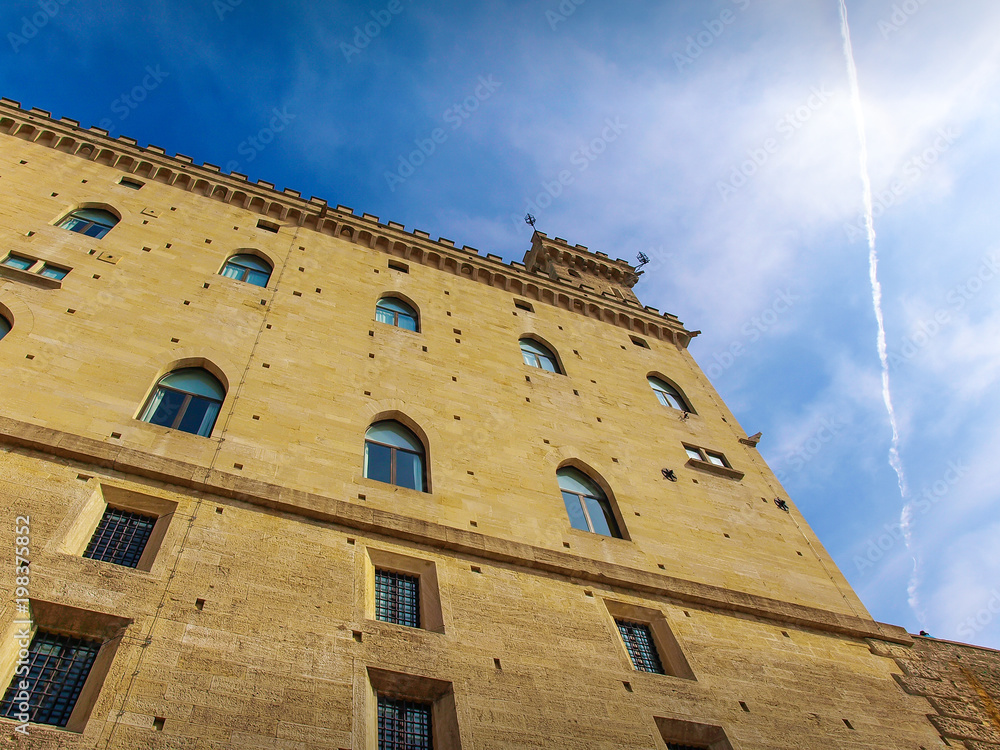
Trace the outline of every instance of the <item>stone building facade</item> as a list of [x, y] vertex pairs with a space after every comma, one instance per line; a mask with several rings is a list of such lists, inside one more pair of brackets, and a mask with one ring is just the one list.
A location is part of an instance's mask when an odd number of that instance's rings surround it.
[[[921, 672], [931, 641], [874, 621], [686, 349], [696, 333], [635, 298], [635, 269], [625, 262], [537, 232], [521, 264], [454, 243], [203, 164], [4, 100], [0, 102], [0, 317], [0, 500], [3, 510], [0, 622], [0, 743], [25, 748], [270, 748], [291, 749], [474, 748], [892, 748], [916, 750], [996, 740], [996, 711], [959, 706], [982, 696], [943, 690], [951, 657], [935, 650], [936, 679]], [[978, 683], [996, 700], [995, 681]]]

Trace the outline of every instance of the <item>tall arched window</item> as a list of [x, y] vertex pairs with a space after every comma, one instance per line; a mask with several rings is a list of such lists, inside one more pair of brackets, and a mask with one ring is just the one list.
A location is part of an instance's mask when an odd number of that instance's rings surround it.
[[0, 315], [0, 339], [3, 339], [6, 335], [12, 329], [12, 325], [8, 319], [2, 315]]
[[391, 325], [415, 332], [419, 330], [418, 314], [414, 308], [396, 297], [384, 297], [376, 303], [376, 320]]
[[71, 212], [58, 226], [77, 233], [81, 233], [98, 239], [104, 237], [119, 221], [118, 217], [104, 209], [82, 208]]
[[648, 375], [647, 380], [660, 403], [666, 406], [686, 412], [690, 412], [691, 409], [686, 400], [679, 390], [656, 377]]
[[364, 477], [379, 481], [426, 492], [426, 480], [424, 466], [425, 449], [419, 438], [410, 430], [398, 422], [391, 420], [374, 423], [367, 431], [365, 437]]
[[223, 386], [216, 377], [202, 368], [192, 367], [177, 370], [166, 375], [160, 379], [140, 417], [143, 421], [202, 436], [210, 436], [226, 394]]
[[609, 500], [601, 488], [582, 472], [570, 466], [557, 471], [557, 477], [571, 525], [576, 529], [618, 538], [622, 537]]
[[551, 372], [557, 373], [561, 373], [556, 355], [550, 350], [539, 342], [530, 338], [521, 338], [519, 342], [525, 364]]
[[261, 257], [251, 254], [238, 254], [230, 257], [222, 268], [220, 274], [226, 277], [245, 282], [262, 287], [266, 287], [272, 271], [271, 265]]

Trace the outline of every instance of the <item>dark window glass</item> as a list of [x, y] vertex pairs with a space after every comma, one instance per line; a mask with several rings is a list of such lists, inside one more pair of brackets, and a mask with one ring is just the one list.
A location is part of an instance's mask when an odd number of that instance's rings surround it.
[[392, 456], [393, 448], [368, 441], [365, 446], [366, 453], [365, 476], [371, 479], [387, 483], [392, 483]]
[[109, 212], [101, 209], [79, 209], [73, 212], [60, 223], [60, 227], [98, 239], [104, 237], [118, 222], [118, 218]]
[[211, 433], [226, 393], [222, 385], [212, 374], [200, 368], [185, 368], [173, 372], [161, 378], [140, 418], [143, 421], [208, 437]]
[[618, 526], [609, 500], [599, 486], [580, 471], [569, 467], [557, 471], [557, 477], [571, 525], [574, 529], [591, 532], [621, 539], [622, 535]]
[[533, 339], [523, 338], [519, 342], [525, 364], [551, 372], [557, 373], [561, 373], [559, 368], [557, 359], [553, 352], [543, 345]]
[[389, 622], [416, 628], [420, 628], [419, 601], [419, 577], [381, 570], [376, 570], [375, 592], [376, 596], [376, 619], [385, 622]]
[[615, 620], [627, 651], [636, 670], [641, 671], [662, 674], [666, 674], [655, 646], [649, 625], [619, 620]]
[[39, 272], [41, 276], [57, 280], [61, 280], [68, 274], [68, 270], [45, 264]]
[[0, 715], [11, 719], [21, 712], [21, 701], [17, 698], [21, 681], [28, 681], [29, 722], [65, 727], [92, 666], [101, 644], [95, 641], [38, 631], [33, 638], [29, 650], [27, 677], [15, 674], [0, 705]]
[[4, 317], [0, 314], [0, 339], [4, 338], [10, 331], [12, 327], [11, 323]]
[[684, 398], [677, 389], [658, 378], [649, 376], [647, 380], [660, 403], [666, 406], [683, 411], [690, 411], [690, 410]]
[[365, 448], [364, 477], [424, 492], [427, 486], [424, 468], [424, 448], [420, 440], [407, 428], [395, 421], [387, 420], [372, 425], [366, 433]]
[[432, 710], [431, 704], [399, 700], [378, 695], [378, 750], [433, 750], [431, 714]]
[[37, 262], [34, 260], [14, 255], [10, 255], [2, 261], [3, 265], [21, 270], [28, 270]]
[[412, 331], [418, 331], [418, 317], [416, 312], [412, 307], [401, 300], [393, 297], [386, 297], [379, 300], [376, 306], [376, 320], [385, 323]]
[[269, 280], [272, 268], [264, 259], [252, 254], [237, 254], [228, 259], [221, 272], [223, 276], [262, 287], [266, 287]]
[[108, 507], [105, 512], [84, 554], [85, 557], [133, 568], [137, 566], [157, 518]]

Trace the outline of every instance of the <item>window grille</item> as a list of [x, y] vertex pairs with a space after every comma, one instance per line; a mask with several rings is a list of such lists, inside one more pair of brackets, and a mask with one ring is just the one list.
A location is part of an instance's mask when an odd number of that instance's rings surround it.
[[376, 619], [416, 628], [420, 628], [419, 597], [419, 577], [377, 569], [375, 586], [376, 598]]
[[156, 522], [157, 518], [108, 507], [105, 512], [83, 556], [132, 568], [137, 566]]
[[27, 677], [15, 675], [0, 705], [0, 715], [15, 719], [17, 714], [21, 714], [20, 685], [22, 681], [28, 681], [29, 722], [65, 727], [69, 719], [101, 645], [98, 641], [59, 635], [38, 631], [33, 639], [29, 651]]
[[431, 713], [432, 709], [431, 704], [394, 699], [379, 695], [378, 700], [378, 750], [433, 750]]
[[627, 651], [636, 670], [661, 674], [666, 674], [655, 645], [649, 625], [619, 620], [615, 620]]

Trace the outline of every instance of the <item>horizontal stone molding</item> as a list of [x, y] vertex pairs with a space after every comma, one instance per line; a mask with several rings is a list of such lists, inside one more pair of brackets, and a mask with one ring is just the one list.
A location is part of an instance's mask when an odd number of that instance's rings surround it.
[[864, 639], [869, 638], [903, 644], [913, 643], [904, 629], [856, 616], [801, 605], [637, 569], [435, 523], [367, 507], [329, 497], [254, 480], [213, 469], [5, 417], [0, 417], [0, 442], [67, 459], [210, 494], [359, 531], [391, 537], [481, 559], [664, 598], [677, 603], [753, 616], [769, 621]]

